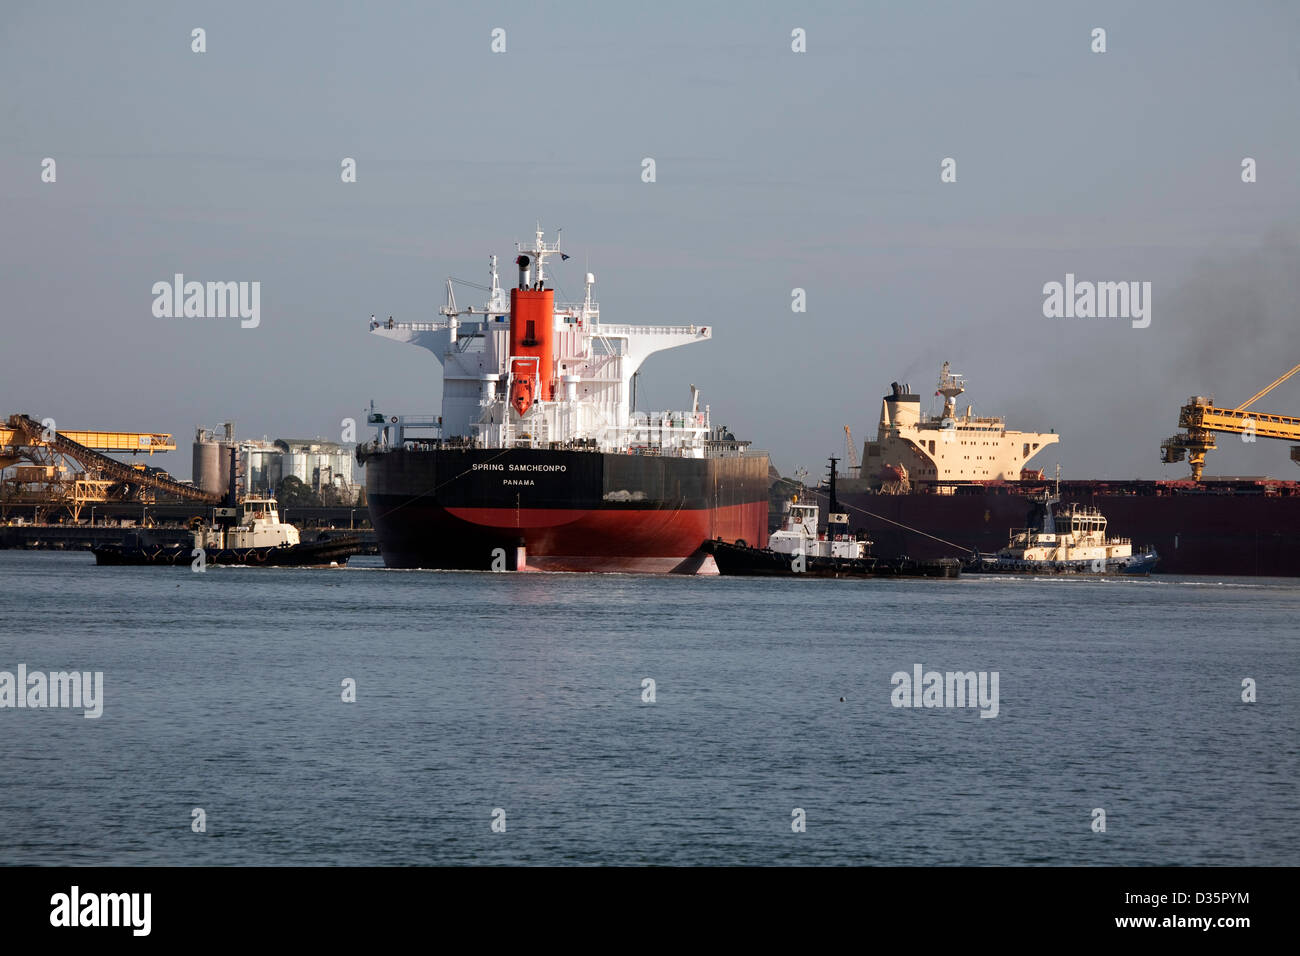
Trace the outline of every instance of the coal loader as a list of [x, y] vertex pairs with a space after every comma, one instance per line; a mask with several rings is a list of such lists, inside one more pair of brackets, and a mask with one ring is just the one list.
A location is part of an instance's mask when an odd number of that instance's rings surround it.
[[441, 416], [390, 416], [372, 408], [368, 419], [376, 438], [357, 447], [357, 458], [366, 468], [368, 508], [384, 563], [395, 568], [698, 573], [717, 570], [702, 544], [711, 538], [766, 545], [769, 489], [769, 458], [713, 422], [694, 385], [687, 410], [635, 411], [634, 378], [646, 358], [658, 351], [711, 339], [707, 325], [626, 325], [605, 323], [591, 295], [595, 277], [587, 272], [583, 302], [559, 305], [547, 283], [547, 259], [566, 256], [538, 229], [530, 248], [517, 248], [518, 280], [506, 297], [492, 256], [485, 305], [459, 309], [451, 278], [440, 321], [421, 323], [371, 322], [372, 335], [432, 350], [444, 367]]

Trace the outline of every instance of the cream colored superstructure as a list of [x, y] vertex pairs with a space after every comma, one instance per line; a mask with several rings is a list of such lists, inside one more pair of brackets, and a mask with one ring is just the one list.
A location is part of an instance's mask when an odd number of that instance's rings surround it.
[[943, 414], [937, 417], [921, 413], [920, 395], [912, 394], [908, 386], [893, 383], [893, 393], [883, 399], [876, 442], [865, 442], [861, 475], [873, 487], [885, 486], [889, 490], [906, 491], [916, 482], [942, 482], [1020, 480], [1022, 471], [1043, 448], [1060, 440], [1055, 432], [1039, 433], [1008, 430], [1004, 418], [974, 416], [970, 405], [963, 416], [956, 415], [955, 398], [966, 390], [962, 378], [950, 372], [949, 363], [944, 362], [936, 394], [944, 396]]
[[[1132, 557], [1132, 542], [1126, 538], [1110, 538], [1106, 536], [1107, 519], [1094, 507], [1071, 503], [1041, 529], [1027, 529], [1012, 533], [1008, 546], [997, 553], [1000, 558], [1029, 562], [1099, 561]], [[1051, 507], [1060, 499], [1052, 497], [1046, 507]]]

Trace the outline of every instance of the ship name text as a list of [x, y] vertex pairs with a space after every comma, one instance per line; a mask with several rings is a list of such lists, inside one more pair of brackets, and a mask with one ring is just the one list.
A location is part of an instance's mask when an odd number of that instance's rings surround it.
[[528, 464], [514, 463], [508, 464], [476, 463], [472, 465], [472, 469], [478, 471], [543, 472], [563, 472], [567, 471], [567, 466], [562, 464]]

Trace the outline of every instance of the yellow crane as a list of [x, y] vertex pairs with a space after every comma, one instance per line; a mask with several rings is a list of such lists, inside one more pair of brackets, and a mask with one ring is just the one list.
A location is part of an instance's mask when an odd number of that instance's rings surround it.
[[[1248, 412], [1249, 406], [1300, 371], [1300, 365], [1296, 365], [1236, 408], [1217, 408], [1210, 397], [1194, 396], [1180, 410], [1178, 427], [1186, 429], [1161, 443], [1161, 460], [1166, 464], [1188, 459], [1195, 482], [1201, 479], [1207, 451], [1216, 447], [1214, 432], [1242, 435], [1243, 441], [1253, 441], [1258, 437], [1300, 442], [1300, 417]], [[1300, 465], [1300, 445], [1291, 448], [1291, 458]]]
[[[57, 434], [93, 451], [123, 454], [152, 454], [156, 452], [175, 451], [176, 447], [170, 434], [159, 433], [86, 431], [59, 430]], [[0, 448], [38, 447], [50, 444], [40, 435], [31, 435], [0, 420]], [[19, 459], [11, 456], [2, 467], [6, 467]], [[50, 429], [50, 435], [56, 434]]]
[[0, 473], [16, 464], [13, 477], [0, 479], [0, 500], [66, 506], [76, 521], [85, 503], [108, 501], [110, 493], [137, 496], [159, 493], [189, 501], [216, 504], [222, 497], [176, 481], [162, 471], [139, 464], [129, 465], [103, 453], [140, 454], [176, 450], [170, 433], [110, 432], [93, 430], [61, 431], [29, 416], [17, 414], [0, 421]]

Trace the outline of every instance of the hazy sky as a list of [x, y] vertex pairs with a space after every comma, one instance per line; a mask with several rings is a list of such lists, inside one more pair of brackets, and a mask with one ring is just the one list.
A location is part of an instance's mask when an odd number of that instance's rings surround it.
[[[187, 477], [193, 426], [234, 419], [240, 437], [339, 436], [339, 422], [375, 399], [386, 413], [436, 413], [441, 370], [432, 354], [366, 335], [369, 314], [433, 320], [448, 274], [483, 283], [490, 252], [508, 259], [536, 222], [561, 228], [571, 261], [554, 269], [560, 294], [578, 299], [588, 259], [605, 321], [713, 324], [713, 341], [655, 355], [643, 368], [639, 407], [684, 407], [696, 382], [718, 421], [770, 451], [784, 473], [842, 451], [846, 422], [859, 442], [872, 435], [889, 382], [908, 380], [928, 404], [943, 360], [967, 376], [977, 413], [1006, 415], [1013, 427], [1060, 431], [1063, 441], [1035, 462], [1071, 477], [1185, 477], [1188, 468], [1159, 464], [1158, 442], [1176, 430], [1178, 407], [1196, 392], [1234, 406], [1300, 360], [1300, 121], [1300, 3], [761, 3], [757, 4], [5, 3], [0, 7], [0, 412], [54, 417], [61, 427], [170, 431], [182, 446], [160, 464]], [[1042, 286], [1069, 273], [1083, 280], [1152, 282], [1152, 323], [1142, 330], [1121, 319], [1045, 319]], [[151, 287], [179, 272], [199, 281], [260, 281], [261, 326], [244, 330], [236, 319], [155, 318]], [[1222, 438], [1206, 473], [1300, 477], [1284, 443]], [[1260, 410], [1300, 415], [1300, 375], [1259, 402]], [[342, 158], [357, 159], [357, 183], [341, 183]], [[957, 160], [957, 182], [939, 182], [944, 157]], [[792, 288], [806, 289], [808, 312], [791, 312]], [[1242, 158], [1256, 159], [1258, 182], [1242, 183]], [[655, 158], [657, 182], [641, 182], [642, 158]], [[806, 30], [807, 53], [791, 52], [792, 29]], [[41, 182], [43, 158], [56, 159], [57, 182]], [[1093, 28], [1106, 29], [1106, 53], [1091, 52]], [[206, 30], [206, 53], [190, 51], [194, 27]], [[495, 27], [506, 30], [506, 53], [490, 51]]]

